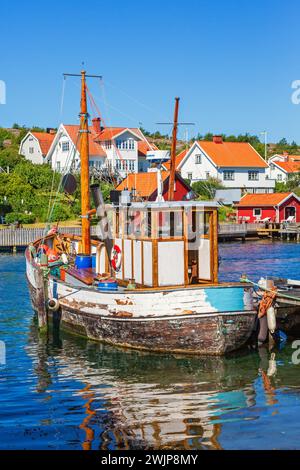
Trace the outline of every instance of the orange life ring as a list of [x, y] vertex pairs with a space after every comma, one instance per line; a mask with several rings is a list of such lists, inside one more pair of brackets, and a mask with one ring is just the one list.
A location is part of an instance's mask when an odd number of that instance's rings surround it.
[[118, 245], [114, 245], [111, 252], [111, 259], [110, 257], [112, 268], [113, 266], [114, 271], [118, 272], [120, 270], [122, 259], [122, 253], [120, 248]]

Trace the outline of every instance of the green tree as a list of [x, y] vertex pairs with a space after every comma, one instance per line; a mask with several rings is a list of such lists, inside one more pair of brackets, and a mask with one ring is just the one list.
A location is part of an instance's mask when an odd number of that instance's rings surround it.
[[221, 181], [215, 178], [211, 177], [206, 180], [196, 182], [191, 185], [192, 189], [197, 195], [199, 199], [210, 200], [214, 198], [216, 190], [219, 189], [223, 189], [224, 187], [221, 182]]

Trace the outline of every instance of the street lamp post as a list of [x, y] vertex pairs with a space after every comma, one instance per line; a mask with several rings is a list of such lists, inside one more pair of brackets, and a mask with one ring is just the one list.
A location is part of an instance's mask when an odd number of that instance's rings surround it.
[[267, 159], [267, 131], [264, 131], [260, 133], [260, 135], [264, 135], [264, 147], [265, 145], [264, 153], [264, 157], [266, 161]]

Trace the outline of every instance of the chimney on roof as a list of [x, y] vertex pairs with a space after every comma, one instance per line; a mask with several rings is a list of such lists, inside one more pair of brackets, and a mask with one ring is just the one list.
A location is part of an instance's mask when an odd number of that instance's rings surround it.
[[217, 144], [221, 144], [223, 143], [223, 139], [222, 135], [214, 135], [213, 138], [213, 142]]
[[92, 122], [94, 130], [98, 135], [101, 131], [101, 118], [99, 117], [92, 119]]
[[53, 135], [56, 134], [56, 130], [52, 128], [48, 128], [47, 127], [46, 132]]
[[284, 151], [283, 153], [284, 161], [288, 162], [289, 160], [289, 155], [287, 151]]

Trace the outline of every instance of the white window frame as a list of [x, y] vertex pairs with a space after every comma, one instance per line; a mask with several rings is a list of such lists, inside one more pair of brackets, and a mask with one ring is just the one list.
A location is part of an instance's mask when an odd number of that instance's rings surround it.
[[234, 181], [235, 179], [235, 171], [233, 170], [225, 170], [223, 173], [223, 180], [226, 181]]
[[70, 145], [68, 141], [63, 141], [62, 143], [61, 150], [62, 148], [62, 152], [69, 152], [70, 148]]
[[195, 164], [202, 164], [202, 155], [200, 154], [196, 154], [195, 157]]
[[[253, 208], [253, 216], [257, 218], [257, 217], [261, 217], [262, 215], [262, 209], [260, 208]], [[259, 211], [259, 214], [256, 214], [255, 211]]]
[[248, 181], [259, 181], [259, 172], [255, 170], [252, 170], [248, 171]]
[[133, 138], [129, 138], [128, 141], [128, 149], [130, 150], [134, 150], [135, 148], [135, 140]]
[[280, 172], [278, 175], [277, 173], [277, 181], [281, 181], [280, 182], [283, 180], [282, 175]]
[[187, 179], [192, 180], [193, 178], [193, 174], [191, 173], [187, 173]]

